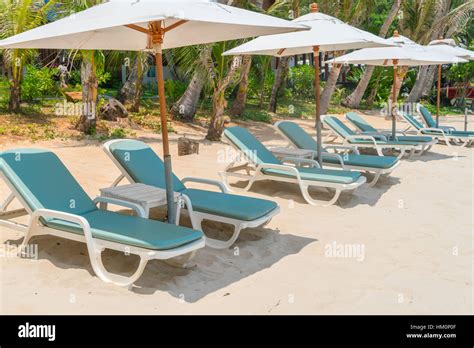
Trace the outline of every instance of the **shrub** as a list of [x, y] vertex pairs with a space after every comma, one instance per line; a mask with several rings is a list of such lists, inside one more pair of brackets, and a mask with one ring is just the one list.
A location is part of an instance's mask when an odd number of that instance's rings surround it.
[[314, 78], [315, 72], [314, 67], [307, 65], [301, 65], [289, 69], [289, 85], [291, 92], [291, 96], [297, 98], [303, 99], [314, 98], [315, 91], [314, 90]]
[[58, 68], [47, 68], [49, 67], [37, 68], [31, 64], [26, 67], [26, 74], [22, 82], [22, 95], [23, 99], [28, 100], [32, 100], [38, 98], [42, 98], [50, 96], [55, 96], [59, 95], [59, 87], [57, 82], [54, 78], [58, 73]]
[[245, 120], [258, 121], [256, 122], [272, 123], [272, 118], [271, 116], [268, 112], [260, 110], [253, 111], [245, 111], [240, 117], [240, 119]]

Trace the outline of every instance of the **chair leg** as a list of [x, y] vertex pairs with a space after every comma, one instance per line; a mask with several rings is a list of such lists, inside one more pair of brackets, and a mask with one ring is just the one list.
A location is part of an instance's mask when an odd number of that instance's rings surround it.
[[341, 191], [340, 189], [336, 189], [336, 191], [332, 199], [328, 201], [316, 200], [311, 197], [309, 193], [309, 186], [300, 186], [302, 194], [306, 201], [310, 204], [316, 206], [328, 207], [336, 203], [339, 198]]
[[234, 230], [233, 234], [229, 240], [225, 241], [218, 240], [216, 239], [206, 238], [206, 245], [214, 249], [227, 249], [231, 247], [237, 240], [244, 226], [245, 225], [242, 224], [238, 225], [234, 225]]
[[95, 250], [95, 255], [89, 255], [92, 267], [94, 271], [98, 278], [107, 283], [111, 283], [122, 287], [131, 288], [136, 280], [141, 277], [148, 262], [148, 260], [140, 256], [140, 262], [138, 267], [134, 274], [129, 277], [113, 274], [107, 271], [104, 266], [102, 260], [102, 255], [103, 249], [101, 250]]
[[370, 187], [374, 187], [380, 178], [381, 176], [381, 171], [377, 171], [375, 174], [375, 176], [372, 181], [368, 183], [369, 188]]
[[171, 266], [184, 269], [188, 269], [192, 268], [196, 266], [196, 262], [192, 262], [196, 254], [196, 250], [192, 252], [182, 256], [167, 260], [162, 261]]
[[6, 212], [7, 209], [10, 204], [11, 204], [15, 197], [13, 193], [11, 193], [7, 198], [1, 206], [0, 204], [0, 212]]

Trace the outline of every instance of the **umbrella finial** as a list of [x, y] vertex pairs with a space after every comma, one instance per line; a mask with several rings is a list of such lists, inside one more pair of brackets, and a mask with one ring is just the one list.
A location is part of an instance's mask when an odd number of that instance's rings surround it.
[[318, 5], [317, 3], [313, 3], [310, 5], [310, 9], [311, 13], [316, 13], [320, 10], [318, 10]]
[[393, 37], [399, 37], [399, 33], [398, 30], [394, 30]]
[[439, 35], [438, 38], [438, 40], [443, 40], [444, 39], [443, 35]]

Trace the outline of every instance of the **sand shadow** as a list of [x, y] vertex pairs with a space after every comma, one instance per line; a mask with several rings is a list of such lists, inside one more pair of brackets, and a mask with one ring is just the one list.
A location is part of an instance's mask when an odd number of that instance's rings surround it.
[[[130, 291], [143, 295], [151, 295], [158, 291], [165, 291], [175, 297], [178, 301], [190, 303], [197, 302], [202, 298], [256, 273], [271, 267], [286, 256], [297, 254], [305, 247], [316, 240], [288, 234], [279, 234], [280, 231], [262, 227], [251, 229], [243, 230], [238, 241], [230, 250], [217, 250], [208, 248], [200, 249], [193, 260], [196, 265], [188, 269], [180, 268], [158, 260], [153, 260], [149, 262], [142, 276], [135, 282], [134, 286]], [[91, 277], [96, 277], [91, 266], [86, 244], [52, 236], [38, 236], [31, 239], [30, 244], [38, 246], [38, 260], [47, 260], [57, 267], [64, 269], [86, 269]], [[127, 276], [133, 274], [139, 262], [139, 258], [133, 255], [127, 256], [117, 251], [107, 250], [103, 253], [103, 262], [108, 271]], [[225, 228], [218, 223], [206, 223], [204, 227], [206, 231], [218, 230], [220, 235]], [[20, 245], [23, 239], [5, 241], [11, 245]]]
[[432, 150], [420, 156], [413, 156], [404, 160], [408, 162], [428, 162], [444, 160], [452, 160], [461, 158], [465, 158], [467, 156], [460, 156], [457, 152], [455, 147], [452, 147], [452, 155], [448, 155], [435, 152]]
[[[337, 202], [337, 206], [344, 209], [348, 208], [352, 208], [359, 205], [364, 205], [375, 206], [382, 196], [394, 186], [400, 184], [400, 179], [396, 177], [391, 176], [387, 177], [381, 177], [375, 186], [371, 187], [365, 184], [352, 192], [343, 192]], [[262, 196], [262, 198], [276, 197], [290, 200], [300, 204], [310, 204], [303, 198], [300, 187], [296, 184], [268, 180], [256, 182], [249, 191]], [[334, 191], [323, 188], [310, 188], [310, 195], [315, 199], [323, 201], [329, 201], [334, 195]], [[235, 189], [235, 194], [242, 194], [246, 192], [241, 190], [247, 186], [248, 181], [235, 181], [230, 184], [231, 188]], [[373, 175], [369, 174], [363, 174], [367, 176], [367, 182], [369, 182], [373, 179]]]

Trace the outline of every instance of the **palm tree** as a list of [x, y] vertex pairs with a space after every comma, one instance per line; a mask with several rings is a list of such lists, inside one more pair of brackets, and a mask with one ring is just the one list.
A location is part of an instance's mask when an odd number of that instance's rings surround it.
[[[46, 22], [46, 17], [49, 9], [56, 1], [50, 1], [45, 4], [44, 1], [26, 0], [4, 0], [0, 2], [0, 40], [34, 28]], [[20, 111], [21, 95], [21, 83], [24, 67], [36, 54], [36, 50], [14, 49], [8, 49], [4, 51], [2, 56], [10, 78], [10, 88], [9, 111], [16, 113]]]
[[[240, 80], [236, 79], [243, 66], [243, 57], [239, 56], [228, 57], [222, 55], [227, 49], [227, 43], [219, 43], [213, 45], [212, 53], [213, 61], [209, 61], [208, 70], [210, 72], [209, 76], [211, 77], [213, 89], [212, 104], [212, 113], [206, 139], [213, 141], [220, 141], [225, 122], [224, 114], [227, 103], [225, 96], [225, 94], [228, 88], [232, 83], [239, 84]], [[236, 42], [231, 42], [230, 45], [236, 45]]]
[[[435, 19], [429, 35], [422, 38], [422, 43], [425, 44], [429, 41], [436, 39], [440, 36], [444, 36], [450, 38], [459, 33], [465, 28], [467, 24], [472, 18], [472, 13], [474, 10], [474, 0], [467, 1], [457, 0], [451, 1], [443, 0], [437, 2], [438, 7], [432, 15]], [[433, 85], [435, 76], [436, 66], [426, 66], [420, 68], [418, 74], [416, 82], [407, 99], [407, 102], [415, 102], [419, 100], [423, 94], [427, 94]], [[416, 16], [408, 11], [406, 21], [411, 22], [416, 21]]]
[[[375, 68], [374, 66], [367, 66], [355, 90], [343, 101], [343, 105], [354, 108], [359, 107], [362, 99], [368, 86], [374, 72]], [[402, 0], [395, 0], [384, 21], [379, 31], [379, 36], [384, 38], [387, 34], [389, 29], [396, 17], [399, 11], [401, 4]]]
[[[448, 32], [452, 33], [458, 31], [466, 24], [474, 10], [474, 1], [470, 0], [404, 0], [401, 7], [402, 16], [399, 21], [400, 32], [405, 36], [420, 44], [425, 45], [443, 33]], [[409, 70], [409, 67], [400, 67], [398, 70], [398, 78], [395, 87], [395, 92], [398, 97], [404, 79]], [[424, 86], [427, 82], [428, 77], [418, 76], [417, 80], [420, 80], [417, 87], [415, 83], [416, 90], [420, 85]], [[419, 71], [428, 72], [428, 68], [423, 68]], [[432, 79], [434, 76], [434, 69], [430, 68], [433, 72]], [[430, 89], [434, 81], [431, 80]]]
[[174, 116], [188, 122], [192, 122], [197, 110], [200, 96], [209, 79], [209, 65], [212, 60], [211, 55], [212, 45], [207, 45], [203, 46], [189, 46], [173, 50], [173, 54], [175, 59], [175, 63], [182, 67], [186, 67], [183, 74], [192, 76], [186, 90], [179, 100], [171, 107], [171, 111]]
[[[365, 20], [375, 5], [375, 0], [340, 0], [336, 1], [328, 0], [320, 2], [320, 8], [322, 12], [340, 19], [345, 22], [357, 27]], [[332, 95], [335, 89], [342, 68], [342, 64], [334, 64], [330, 72], [320, 99], [320, 110], [321, 114], [327, 113]], [[333, 54], [337, 56], [345, 53], [340, 51]]]

